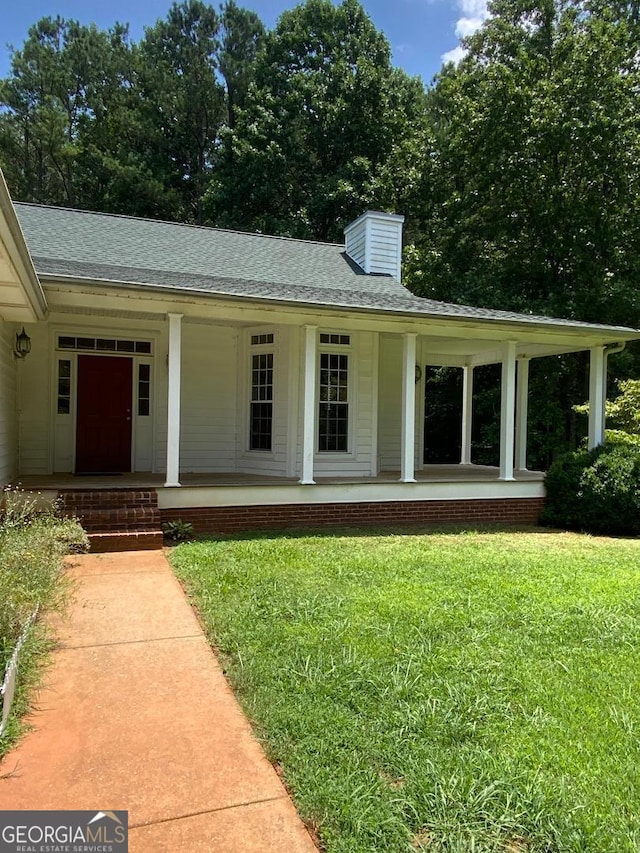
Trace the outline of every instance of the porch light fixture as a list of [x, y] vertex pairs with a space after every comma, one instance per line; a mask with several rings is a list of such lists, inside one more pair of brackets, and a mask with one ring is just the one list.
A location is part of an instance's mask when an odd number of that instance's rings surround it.
[[14, 357], [22, 359], [31, 352], [31, 339], [25, 331], [24, 326], [20, 334], [16, 333], [16, 339], [14, 349]]
[[415, 383], [418, 384], [422, 378], [423, 374], [422, 368], [419, 364], [415, 364]]

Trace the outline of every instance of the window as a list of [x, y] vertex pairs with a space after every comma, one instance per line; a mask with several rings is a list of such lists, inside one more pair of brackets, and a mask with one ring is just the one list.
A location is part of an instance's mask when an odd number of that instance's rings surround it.
[[320, 343], [344, 346], [350, 346], [350, 335], [331, 333], [320, 333]]
[[138, 416], [149, 416], [150, 412], [150, 364], [139, 364], [138, 369]]
[[320, 353], [319, 414], [319, 452], [348, 452], [348, 419], [349, 415], [348, 392], [348, 355], [341, 353]]
[[66, 359], [60, 359], [58, 363], [57, 398], [57, 414], [67, 415], [71, 413], [71, 361]]
[[107, 352], [151, 354], [151, 342], [147, 341], [119, 340], [111, 339], [65, 336], [58, 336], [58, 349], [85, 350]]
[[251, 355], [251, 366], [250, 436], [249, 449], [268, 451], [272, 449], [273, 393], [273, 353], [260, 353]]
[[251, 345], [253, 346], [257, 345], [272, 344], [274, 343], [274, 333], [265, 333], [261, 334], [251, 335]]

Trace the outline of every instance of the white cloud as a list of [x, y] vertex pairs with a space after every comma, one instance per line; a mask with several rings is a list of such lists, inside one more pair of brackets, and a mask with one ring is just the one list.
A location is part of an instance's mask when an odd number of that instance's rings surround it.
[[456, 22], [455, 31], [456, 36], [461, 39], [474, 34], [482, 25], [484, 19], [478, 18], [474, 18], [462, 17]]
[[[479, 30], [489, 14], [487, 7], [487, 0], [457, 0], [457, 8], [461, 15], [456, 21], [455, 30], [456, 36], [461, 39], [472, 35]], [[460, 44], [457, 47], [444, 53], [441, 58], [444, 63], [452, 62], [456, 64], [466, 55], [466, 51]]]
[[466, 54], [466, 51], [462, 48], [463, 47], [459, 45], [453, 49], [442, 54], [441, 58], [444, 63], [452, 63], [456, 64], [462, 60]]

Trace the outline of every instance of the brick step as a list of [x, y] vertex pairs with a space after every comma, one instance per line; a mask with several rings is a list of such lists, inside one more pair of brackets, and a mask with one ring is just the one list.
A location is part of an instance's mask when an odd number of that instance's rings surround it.
[[82, 490], [81, 489], [59, 491], [63, 514], [76, 517], [89, 535], [91, 551], [141, 550], [161, 547], [162, 541], [161, 518], [157, 500], [157, 492], [153, 489], [111, 489], [107, 490], [93, 489]]
[[73, 510], [78, 513], [82, 510], [95, 509], [111, 509], [119, 507], [137, 508], [142, 506], [149, 507], [157, 507], [157, 494], [155, 490], [125, 489], [95, 490], [59, 490], [59, 496], [64, 510]]
[[90, 552], [95, 553], [142, 550], [156, 550], [161, 548], [163, 544], [163, 535], [160, 529], [149, 531], [111, 532], [89, 533]]
[[161, 525], [160, 513], [157, 507], [143, 506], [139, 507], [119, 507], [112, 509], [78, 509], [73, 512], [87, 532], [136, 531], [143, 531], [160, 529]]

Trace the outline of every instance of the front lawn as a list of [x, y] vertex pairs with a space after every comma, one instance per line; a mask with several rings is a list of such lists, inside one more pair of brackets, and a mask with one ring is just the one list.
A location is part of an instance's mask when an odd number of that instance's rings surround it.
[[192, 596], [241, 701], [273, 761], [278, 763], [304, 819], [317, 829], [328, 853], [407, 851], [631, 853], [640, 847], [640, 542], [534, 531], [412, 534], [269, 535], [185, 544], [172, 551], [172, 563]]

